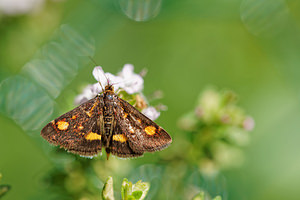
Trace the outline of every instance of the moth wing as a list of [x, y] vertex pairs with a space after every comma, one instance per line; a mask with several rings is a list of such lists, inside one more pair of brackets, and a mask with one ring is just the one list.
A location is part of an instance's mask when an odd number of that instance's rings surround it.
[[128, 138], [128, 142], [129, 146], [134, 152], [138, 153], [159, 151], [169, 146], [172, 141], [172, 139], [168, 133], [161, 127], [144, 115], [131, 105], [127, 102], [118, 97], [119, 101], [118, 102], [119, 105], [115, 108], [119, 110], [115, 112], [118, 125], [120, 128], [120, 132], [124, 134]]
[[113, 155], [124, 158], [133, 157], [139, 157], [143, 155], [143, 152], [136, 152], [130, 147], [128, 139], [125, 134], [123, 134], [121, 129], [119, 125], [116, 125], [113, 133], [112, 138], [110, 149], [110, 151]]
[[58, 145], [63, 148], [70, 152], [84, 156], [92, 156], [98, 154], [101, 150], [102, 145], [100, 131], [100, 117], [103, 113], [103, 98], [98, 96], [82, 104], [70, 111], [53, 120], [44, 127], [41, 132], [41, 136], [45, 139], [50, 143], [54, 145]]

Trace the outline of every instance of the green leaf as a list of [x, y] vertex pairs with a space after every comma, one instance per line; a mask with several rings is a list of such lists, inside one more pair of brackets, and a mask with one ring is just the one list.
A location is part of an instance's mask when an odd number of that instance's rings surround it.
[[130, 194], [127, 198], [127, 200], [137, 200], [131, 195]]
[[113, 185], [113, 178], [110, 176], [109, 176], [105, 184], [102, 192], [102, 196], [103, 200], [114, 200]]
[[142, 191], [134, 191], [132, 194], [132, 195], [134, 198], [135, 199], [140, 199], [142, 197], [143, 193]]
[[133, 186], [133, 192], [137, 191], [142, 192], [142, 195], [137, 199], [141, 200], [145, 199], [146, 196], [150, 188], [150, 183], [146, 182], [142, 182], [141, 180], [139, 181], [135, 184]]

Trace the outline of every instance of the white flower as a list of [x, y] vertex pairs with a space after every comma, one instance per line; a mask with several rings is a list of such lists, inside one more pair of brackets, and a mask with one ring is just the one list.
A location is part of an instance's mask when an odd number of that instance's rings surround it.
[[125, 64], [121, 72], [116, 76], [110, 73], [104, 73], [104, 72], [101, 66], [97, 66], [94, 68], [92, 73], [94, 77], [98, 82], [94, 84], [90, 85], [89, 85], [83, 90], [82, 94], [78, 95], [75, 99], [74, 103], [77, 104], [81, 104], [87, 101], [88, 100], [93, 98], [98, 94], [102, 92], [106, 85], [110, 84], [114, 86], [115, 91], [116, 91], [121, 88], [121, 89], [125, 90], [128, 94], [132, 94], [137, 93], [142, 91], [144, 82], [142, 77], [139, 75], [134, 73], [133, 70], [133, 65], [129, 64]]
[[[98, 66], [95, 67], [92, 73], [94, 77], [98, 82], [94, 84], [89, 85], [85, 87], [82, 93], [75, 98], [75, 104], [81, 104], [93, 98], [98, 94], [102, 92], [103, 88], [101, 88], [109, 84], [113, 85], [116, 91], [120, 88], [126, 91], [128, 94], [141, 93], [143, 86], [143, 82], [144, 84], [143, 78], [139, 75], [134, 73], [134, 69], [133, 65], [129, 64], [125, 64], [121, 72], [116, 76], [110, 73], [104, 73], [102, 67]], [[142, 110], [142, 113], [152, 120], [156, 119], [160, 116], [160, 112], [155, 109], [155, 108], [150, 106]]]
[[142, 110], [142, 113], [150, 119], [153, 120], [157, 119], [160, 115], [160, 111], [159, 113], [154, 107], [150, 106], [151, 107], [148, 107]]
[[[98, 66], [96, 66], [93, 71], [93, 75], [96, 80], [101, 83], [102, 86], [104, 87], [109, 84], [111, 84], [113, 85], [115, 90], [118, 90], [122, 84], [123, 80], [121, 77], [113, 75], [114, 74], [108, 73], [104, 73], [102, 67]], [[97, 84], [99, 85], [101, 90], [100, 91], [99, 93], [102, 92], [102, 89], [99, 83]]]
[[5, 14], [8, 15], [16, 15], [25, 14], [41, 8], [44, 3], [44, 0], [0, 0], [0, 11]]
[[134, 71], [134, 66], [130, 64], [125, 64], [122, 70], [119, 74], [119, 75], [123, 80], [123, 84], [122, 82], [121, 88], [125, 90], [128, 94], [132, 94], [140, 92], [143, 90], [143, 86], [144, 82], [143, 78], [138, 74], [136, 74], [132, 71]]
[[102, 92], [102, 89], [99, 83], [99, 82], [95, 83], [90, 87], [92, 88], [90, 88], [92, 93], [95, 95], [96, 95]]

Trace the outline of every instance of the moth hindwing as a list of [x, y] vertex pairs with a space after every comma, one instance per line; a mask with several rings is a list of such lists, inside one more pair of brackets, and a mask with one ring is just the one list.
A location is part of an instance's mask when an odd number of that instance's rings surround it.
[[103, 93], [98, 95], [94, 98], [84, 103], [47, 124], [41, 131], [42, 137], [51, 143], [65, 149], [70, 152], [84, 156], [93, 156], [100, 153], [102, 147], [105, 148], [108, 157], [110, 153], [120, 157], [137, 157], [142, 156], [144, 152], [152, 152], [161, 150], [165, 148], [173, 141], [167, 132], [127, 102], [117, 96], [115, 93], [112, 85], [107, 85]]

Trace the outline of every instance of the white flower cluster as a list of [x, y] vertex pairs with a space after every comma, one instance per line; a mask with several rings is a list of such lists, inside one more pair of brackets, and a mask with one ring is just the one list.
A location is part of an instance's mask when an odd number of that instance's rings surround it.
[[[115, 91], [123, 90], [129, 94], [141, 93], [143, 89], [144, 85], [144, 81], [141, 75], [134, 73], [134, 66], [130, 64], [125, 64], [122, 70], [118, 75], [114, 75], [110, 73], [105, 73], [101, 66], [96, 66], [93, 71], [93, 76], [98, 82], [94, 84], [91, 84], [85, 87], [82, 93], [75, 98], [75, 104], [81, 104], [85, 102], [90, 99], [94, 98], [99, 93], [103, 92], [101, 87], [99, 83], [104, 87], [109, 84], [114, 86]], [[154, 107], [150, 106], [142, 110], [142, 113], [148, 117], [152, 120], [154, 120], [158, 118], [160, 114]]]
[[0, 12], [7, 15], [15, 15], [26, 14], [38, 9], [40, 9], [44, 3], [44, 0], [0, 0]]

